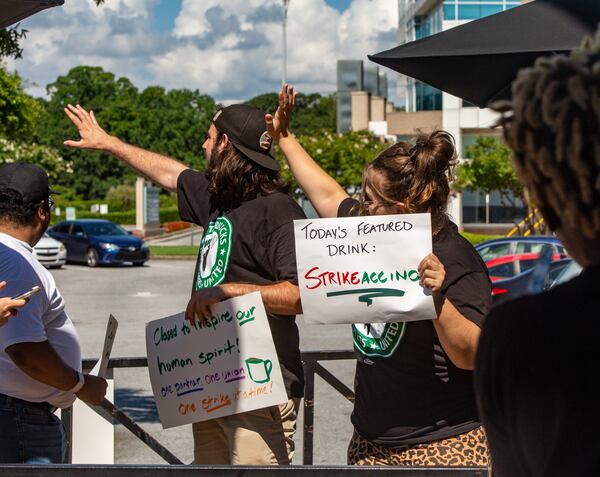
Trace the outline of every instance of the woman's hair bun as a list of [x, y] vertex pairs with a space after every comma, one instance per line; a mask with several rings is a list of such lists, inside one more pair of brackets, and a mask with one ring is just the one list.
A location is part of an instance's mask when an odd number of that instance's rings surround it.
[[411, 150], [411, 157], [413, 161], [417, 161], [423, 165], [427, 165], [430, 170], [434, 170], [436, 174], [448, 174], [451, 178], [454, 166], [457, 164], [457, 156], [454, 137], [448, 132], [441, 130], [436, 130], [428, 134], [420, 131], [415, 139], [414, 147]]

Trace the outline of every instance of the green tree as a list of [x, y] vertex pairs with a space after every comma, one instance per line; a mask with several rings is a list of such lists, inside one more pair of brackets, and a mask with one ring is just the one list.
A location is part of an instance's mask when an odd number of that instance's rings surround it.
[[108, 191], [105, 198], [108, 203], [111, 211], [126, 212], [134, 209], [136, 201], [136, 193], [135, 186], [123, 184], [121, 185], [111, 187]]
[[141, 147], [178, 159], [192, 167], [202, 169], [204, 165], [204, 154], [202, 148], [205, 136], [212, 121], [217, 105], [212, 97], [186, 89], [165, 91], [164, 88], [153, 86], [145, 89], [138, 97], [136, 111], [136, 118], [131, 127], [131, 142]]
[[[37, 132], [39, 141], [47, 145], [60, 146], [65, 139], [76, 137], [77, 131], [63, 111], [65, 104], [80, 104], [88, 110], [93, 110], [101, 126], [109, 133], [131, 144], [179, 159], [192, 167], [201, 168], [205, 162], [201, 144], [217, 107], [212, 97], [184, 89], [167, 91], [159, 87], [149, 87], [140, 93], [127, 78], [118, 78], [99, 67], [79, 66], [60, 77], [47, 87], [50, 98], [44, 105], [48, 116], [46, 121], [41, 122]], [[135, 174], [116, 159], [106, 154], [76, 149], [62, 148], [62, 152], [66, 160], [72, 163], [74, 173], [64, 185], [74, 188], [77, 194], [87, 199], [102, 199], [111, 187], [134, 182]]]
[[15, 139], [27, 137], [33, 130], [39, 117], [42, 112], [40, 105], [32, 98], [24, 92], [21, 79], [17, 73], [9, 73], [0, 63], [0, 135], [10, 139]]
[[[353, 193], [361, 186], [364, 168], [388, 145], [366, 131], [352, 132], [341, 134], [325, 131], [321, 131], [298, 137], [298, 140], [315, 161], [349, 193]], [[282, 169], [284, 177], [297, 186], [281, 152], [278, 148], [275, 153], [283, 165]]]
[[74, 190], [78, 196], [88, 199], [96, 199], [103, 198], [110, 187], [125, 182], [133, 182], [134, 178], [133, 173], [115, 159], [106, 154], [62, 147], [63, 140], [77, 136], [77, 131], [63, 111], [66, 104], [79, 104], [94, 111], [99, 121], [109, 132], [120, 135], [126, 141], [130, 139], [126, 125], [134, 120], [137, 89], [127, 78], [116, 78], [111, 72], [105, 72], [101, 67], [80, 66], [71, 69], [67, 75], [58, 77], [55, 82], [47, 86], [47, 91], [50, 98], [45, 104], [47, 119], [39, 124], [37, 131], [37, 138], [40, 143], [53, 147], [61, 147], [61, 152], [66, 160], [72, 165], [73, 174], [65, 178], [61, 184]]
[[27, 30], [22, 29], [20, 30], [16, 27], [0, 29], [0, 59], [7, 57], [12, 57], [17, 59], [22, 57], [22, 49], [19, 42], [26, 37]]
[[[331, 132], [336, 131], [336, 106], [335, 95], [323, 96], [314, 92], [313, 94], [298, 94], [296, 106], [291, 120], [290, 129], [297, 135], [304, 135], [325, 130]], [[250, 99], [247, 103], [267, 112], [274, 113], [277, 107], [278, 101], [278, 93], [266, 93]]]
[[69, 163], [65, 162], [57, 150], [43, 145], [24, 143], [16, 141], [0, 138], [0, 165], [16, 162], [28, 162], [36, 164], [45, 170], [48, 174], [52, 185], [56, 184], [64, 180], [64, 177], [72, 174]]
[[517, 199], [525, 201], [523, 186], [518, 179], [511, 161], [511, 151], [505, 144], [495, 137], [483, 136], [477, 139], [476, 143], [466, 148], [465, 153], [466, 159], [459, 166], [457, 170], [457, 179], [453, 187], [459, 190], [469, 189], [480, 191], [487, 194], [498, 192], [503, 202], [515, 206]]

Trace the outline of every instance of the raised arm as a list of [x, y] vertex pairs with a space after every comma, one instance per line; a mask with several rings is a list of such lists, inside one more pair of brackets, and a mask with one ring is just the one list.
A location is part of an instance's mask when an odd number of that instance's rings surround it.
[[279, 106], [274, 118], [270, 115], [266, 116], [267, 127], [274, 140], [277, 141], [288, 162], [292, 173], [314, 207], [321, 217], [336, 217], [340, 203], [349, 196], [346, 191], [313, 160], [296, 139], [288, 130], [291, 113], [295, 104], [296, 95], [293, 88], [285, 84], [279, 94]]
[[77, 148], [100, 150], [111, 154], [124, 162], [139, 173], [168, 191], [174, 192], [177, 188], [177, 178], [182, 171], [188, 169], [186, 165], [174, 159], [130, 145], [107, 133], [99, 126], [92, 110], [90, 113], [79, 105], [73, 106], [69, 104], [64, 110], [69, 118], [77, 128], [80, 136], [80, 141], [68, 140], [64, 141], [65, 146]]

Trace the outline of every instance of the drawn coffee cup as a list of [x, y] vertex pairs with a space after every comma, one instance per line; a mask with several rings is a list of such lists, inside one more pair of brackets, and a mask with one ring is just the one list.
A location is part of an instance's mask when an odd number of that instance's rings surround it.
[[270, 381], [270, 376], [272, 369], [272, 362], [269, 360], [264, 360], [257, 358], [249, 358], [245, 360], [249, 376], [252, 381], [256, 383], [264, 383]]

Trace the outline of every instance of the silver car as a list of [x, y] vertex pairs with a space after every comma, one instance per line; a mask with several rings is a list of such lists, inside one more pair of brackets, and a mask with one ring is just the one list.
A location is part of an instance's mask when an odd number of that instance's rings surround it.
[[47, 268], [61, 268], [66, 262], [67, 252], [65, 246], [60, 242], [54, 239], [45, 233], [40, 240], [35, 246], [33, 250], [34, 255], [43, 266]]

